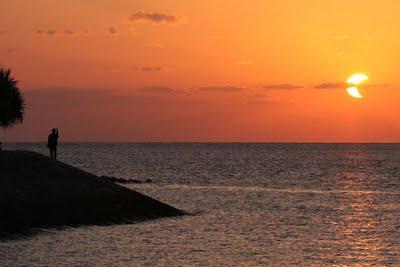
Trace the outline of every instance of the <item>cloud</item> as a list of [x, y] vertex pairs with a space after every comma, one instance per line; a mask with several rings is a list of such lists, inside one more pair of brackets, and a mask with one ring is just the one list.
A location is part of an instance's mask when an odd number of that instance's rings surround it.
[[29, 90], [25, 92], [26, 97], [28, 104], [55, 105], [61, 105], [63, 106], [67, 105], [94, 104], [105, 104], [111, 100], [119, 100], [123, 101], [125, 97], [113, 95], [110, 90], [89, 90], [70, 88], [64, 88], [56, 87], [54, 88], [48, 88], [32, 90]]
[[162, 71], [164, 69], [161, 67], [153, 67], [145, 66], [147, 67], [142, 67], [141, 66], [140, 71], [147, 72], [153, 72]]
[[135, 71], [150, 72], [156, 72], [163, 71], [164, 69], [163, 67], [159, 66], [144, 66], [140, 67], [132, 67], [131, 69]]
[[263, 87], [264, 89], [277, 90], [293, 90], [303, 88], [303, 86], [296, 85], [287, 83], [282, 83], [280, 84], [273, 84], [267, 85]]
[[9, 54], [16, 52], [16, 48], [8, 48], [7, 51], [7, 53], [11, 53]]
[[319, 84], [314, 87], [316, 89], [335, 89], [346, 88], [347, 86], [347, 84], [342, 82], [327, 82]]
[[74, 31], [70, 30], [64, 30], [64, 34], [67, 35], [73, 35], [76, 33]]
[[53, 110], [64, 109], [69, 110], [73, 107], [81, 108], [91, 110], [96, 110], [100, 106], [123, 106], [132, 107], [150, 105], [173, 105], [180, 104], [184, 105], [199, 104], [203, 103], [202, 100], [187, 98], [187, 91], [177, 90], [164, 86], [149, 86], [147, 87], [138, 88], [131, 94], [120, 94], [112, 90], [100, 89], [85, 89], [58, 87], [30, 90], [26, 90], [24, 94], [27, 104], [27, 108], [32, 109]]
[[87, 89], [69, 88], [55, 87], [53, 88], [49, 88], [30, 90], [25, 91], [24, 95], [26, 99], [28, 108], [48, 109], [50, 107], [65, 108], [69, 110], [72, 106], [75, 107], [91, 108], [100, 105], [115, 105], [119, 106], [124, 105], [132, 106], [132, 104], [150, 104], [157, 103], [161, 100], [158, 96], [148, 95], [150, 96], [140, 95], [120, 95], [112, 92], [112, 90], [98, 89]]
[[166, 94], [173, 93], [174, 91], [176, 91], [171, 88], [164, 86], [147, 86], [149, 87], [145, 87], [137, 89], [138, 92], [145, 93], [156, 93], [158, 94], [161, 93], [163, 94], [168, 93]]
[[[327, 83], [322, 83], [315, 86], [313, 87], [316, 89], [344, 89], [348, 87], [353, 86], [343, 82], [325, 82]], [[364, 85], [360, 85], [360, 87], [367, 88], [388, 87], [388, 84], [366, 84]]]
[[108, 33], [111, 35], [116, 35], [118, 32], [116, 28], [112, 27], [108, 28]]
[[207, 87], [202, 87], [198, 88], [199, 91], [206, 92], [225, 92], [230, 93], [235, 92], [239, 92], [244, 90], [245, 89], [241, 87], [227, 86], [205, 86]]
[[190, 92], [189, 92], [185, 90], [179, 90], [173, 89], [169, 87], [165, 86], [147, 86], [145, 87], [144, 87], [136, 89], [136, 92], [138, 92], [145, 95], [161, 95], [182, 96], [189, 96], [191, 95]]
[[67, 36], [77, 36], [88, 35], [88, 30], [76, 31], [71, 30], [67, 29], [66, 28], [63, 32], [64, 35]]
[[159, 72], [164, 71], [164, 68], [160, 66], [107, 66], [103, 68], [107, 71], [115, 73], [127, 71], [133, 71], [150, 73], [153, 72]]
[[132, 13], [128, 18], [129, 22], [135, 23], [138, 22], [149, 22], [157, 24], [174, 24], [178, 22], [180, 19], [176, 16], [167, 14], [159, 13], [147, 13], [142, 11], [138, 11], [140, 12]]
[[49, 36], [68, 36], [72, 37], [73, 36], [77, 36], [88, 35], [89, 32], [87, 30], [75, 31], [70, 29], [58, 30], [54, 29], [44, 30], [40, 29], [36, 31], [37, 36], [38, 35]]
[[246, 104], [249, 105], [259, 106], [260, 105], [269, 105], [276, 104], [279, 102], [272, 100], [255, 99], [251, 99], [247, 101]]
[[54, 36], [57, 32], [57, 31], [52, 29], [50, 30], [38, 30], [37, 29], [36, 34], [41, 35], [45, 35]]

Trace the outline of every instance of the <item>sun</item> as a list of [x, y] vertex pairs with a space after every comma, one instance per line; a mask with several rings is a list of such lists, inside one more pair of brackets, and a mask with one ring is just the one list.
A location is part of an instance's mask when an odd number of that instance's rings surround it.
[[368, 80], [368, 76], [364, 74], [360, 73], [359, 73], [351, 75], [348, 79], [347, 82], [347, 83], [355, 85], [359, 85], [361, 83], [366, 80]]
[[351, 87], [347, 88], [347, 93], [351, 96], [355, 98], [363, 98], [363, 97], [360, 92], [359, 92], [357, 87]]
[[347, 83], [353, 86], [348, 87], [347, 89], [347, 93], [351, 96], [358, 99], [363, 98], [363, 97], [359, 91], [358, 85], [367, 80], [368, 80], [368, 76], [362, 73], [357, 73], [352, 75], [347, 79]]

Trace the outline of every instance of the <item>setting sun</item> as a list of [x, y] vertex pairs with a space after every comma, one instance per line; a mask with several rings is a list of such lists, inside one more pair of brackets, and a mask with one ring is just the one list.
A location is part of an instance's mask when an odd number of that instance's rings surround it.
[[349, 77], [347, 81], [347, 83], [351, 84], [358, 85], [364, 81], [368, 79], [368, 76], [364, 74], [360, 73], [358, 74], [354, 74]]
[[347, 89], [347, 93], [351, 96], [355, 98], [361, 98], [363, 97], [360, 93], [357, 87], [350, 87], [348, 88]]
[[[368, 80], [368, 76], [364, 74], [361, 73], [357, 73], [350, 76], [347, 81], [348, 84], [356, 85], [360, 85], [363, 81]], [[347, 88], [347, 93], [351, 96], [355, 98], [363, 98], [363, 97], [359, 91], [359, 88], [355, 86], [350, 86], [352, 87]]]

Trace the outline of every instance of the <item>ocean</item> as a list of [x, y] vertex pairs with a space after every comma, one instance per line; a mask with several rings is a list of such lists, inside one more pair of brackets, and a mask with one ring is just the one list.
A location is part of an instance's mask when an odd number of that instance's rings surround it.
[[[190, 216], [162, 219], [132, 224], [108, 226], [87, 226], [62, 230], [46, 229], [35, 235], [16, 239], [0, 241], [0, 266], [400, 266], [400, 144], [357, 144], [199, 143], [60, 143], [59, 148], [59, 160], [95, 174], [142, 180], [151, 179], [151, 184], [131, 184], [126, 186], [189, 212]], [[48, 154], [44, 143], [5, 143], [3, 149], [23, 149]]]

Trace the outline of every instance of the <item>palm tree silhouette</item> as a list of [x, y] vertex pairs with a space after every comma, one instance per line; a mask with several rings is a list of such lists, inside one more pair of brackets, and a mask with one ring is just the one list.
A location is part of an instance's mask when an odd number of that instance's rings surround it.
[[[9, 69], [0, 68], [0, 127], [5, 128], [9, 128], [15, 125], [15, 124], [22, 123], [24, 118], [25, 102], [23, 97], [18, 86], [18, 81], [14, 79], [11, 75], [11, 70]], [[1, 141], [0, 143], [0, 151], [1, 149]]]

